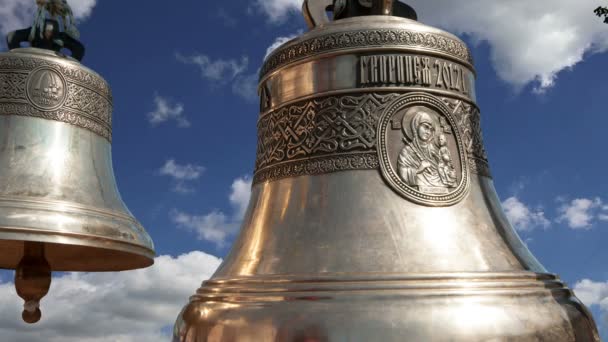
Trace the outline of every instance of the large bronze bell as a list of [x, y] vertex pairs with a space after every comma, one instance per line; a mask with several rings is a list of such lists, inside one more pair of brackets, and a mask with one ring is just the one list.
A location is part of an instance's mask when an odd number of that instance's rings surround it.
[[[14, 48], [9, 53], [0, 53], [0, 268], [16, 269], [15, 282], [17, 293], [26, 301], [22, 319], [32, 324], [40, 319], [39, 301], [49, 290], [52, 271], [121, 271], [151, 266], [154, 261], [154, 247], [149, 235], [128, 210], [121, 198], [116, 185], [111, 160], [111, 128], [112, 98], [110, 88], [103, 78], [74, 59], [47, 48]], [[48, 35], [40, 35], [41, 39], [49, 37], [51, 47], [59, 41], [52, 33], [53, 21], [47, 20]], [[29, 33], [28, 28], [9, 35], [9, 46], [20, 45], [19, 32]], [[78, 50], [80, 59], [85, 51], [77, 41]]]
[[[258, 125], [257, 161], [250, 205], [234, 247], [212, 278], [198, 290], [177, 319], [173, 340], [186, 342], [213, 341], [519, 341], [600, 341], [590, 313], [556, 275], [549, 274], [527, 249], [506, 219], [493, 185], [480, 130], [480, 115], [475, 96], [475, 73], [469, 48], [456, 36], [414, 21], [415, 14], [399, 2], [351, 0], [304, 0], [304, 12], [312, 30], [278, 48], [264, 62], [260, 78], [261, 112]], [[326, 19], [326, 9], [333, 10], [336, 21]]]

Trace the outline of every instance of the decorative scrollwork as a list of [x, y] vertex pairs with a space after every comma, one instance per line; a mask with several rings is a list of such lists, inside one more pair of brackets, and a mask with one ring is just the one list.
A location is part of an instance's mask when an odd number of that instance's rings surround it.
[[[35, 117], [64, 122], [89, 130], [111, 141], [111, 126], [112, 100], [110, 89], [105, 81], [95, 74], [85, 68], [73, 63], [54, 62], [47, 57], [25, 56], [21, 53], [6, 53], [0, 55], [0, 115], [14, 115]], [[41, 91], [48, 91], [46, 95]]]
[[469, 156], [469, 167], [472, 172], [487, 177], [491, 177], [487, 154], [483, 142], [480, 118], [480, 113], [477, 107], [463, 101], [444, 97], [442, 100], [451, 110], [462, 132], [465, 148]]
[[379, 29], [377, 30], [362, 30], [347, 32], [332, 33], [308, 39], [292, 45], [288, 45], [277, 49], [265, 62], [260, 72], [260, 78], [280, 67], [295, 61], [322, 53], [340, 49], [376, 46], [400, 46], [433, 50], [446, 54], [472, 65], [473, 61], [471, 53], [463, 42], [440, 34], [419, 32], [400, 29]]
[[361, 153], [359, 154], [354, 154], [336, 155], [295, 161], [270, 167], [255, 173], [253, 182], [256, 183], [290, 177], [328, 173], [347, 170], [364, 169], [375, 169], [379, 167], [377, 153]]
[[0, 94], [2, 94], [2, 97], [8, 99], [22, 100], [26, 100], [26, 93], [25, 89], [27, 80], [27, 74], [11, 73], [0, 73]]
[[28, 116], [63, 122], [83, 128], [99, 135], [109, 140], [111, 136], [111, 130], [106, 126], [100, 124], [96, 121], [84, 116], [79, 112], [63, 108], [53, 111], [45, 111], [39, 110], [28, 104], [24, 103], [4, 103], [0, 102], [0, 115], [7, 115]]
[[[382, 112], [393, 100], [403, 93], [365, 93], [359, 95], [353, 94], [315, 98], [283, 106], [260, 117], [258, 124], [258, 143], [254, 182], [270, 181], [282, 178], [358, 169], [378, 169], [377, 144], [377, 129]], [[468, 157], [470, 172], [490, 177], [482, 141], [479, 123], [479, 113], [476, 107], [463, 101], [449, 98], [440, 98], [452, 111], [456, 124], [462, 135], [463, 145]]]
[[398, 94], [381, 95], [377, 94], [366, 94], [358, 96], [347, 95], [343, 96], [319, 98], [283, 107], [261, 117], [258, 124], [258, 147], [256, 165], [256, 174], [267, 171], [265, 169], [280, 163], [299, 161], [314, 157], [350, 153], [375, 152], [377, 122], [382, 108]]
[[28, 72], [37, 68], [45, 66], [59, 71], [68, 81], [72, 81], [80, 84], [94, 91], [107, 98], [110, 103], [112, 102], [112, 97], [110, 88], [106, 81], [91, 71], [75, 63], [58, 63], [43, 57], [38, 58], [34, 57], [27, 57], [20, 53], [5, 53], [0, 56], [0, 72], [10, 71], [19, 72]]

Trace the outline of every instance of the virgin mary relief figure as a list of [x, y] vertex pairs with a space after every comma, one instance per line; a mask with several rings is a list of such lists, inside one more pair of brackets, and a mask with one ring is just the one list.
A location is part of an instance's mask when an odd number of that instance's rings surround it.
[[448, 142], [444, 134], [451, 134], [449, 128], [440, 127], [437, 114], [426, 108], [416, 107], [405, 114], [403, 121], [403, 127], [405, 146], [401, 151], [398, 160], [398, 170], [400, 178], [408, 185], [426, 194], [448, 194], [451, 188], [457, 187], [457, 179], [450, 152], [447, 146]]

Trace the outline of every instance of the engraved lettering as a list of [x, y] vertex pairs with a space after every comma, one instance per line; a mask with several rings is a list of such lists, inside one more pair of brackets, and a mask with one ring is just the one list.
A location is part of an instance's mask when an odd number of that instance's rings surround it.
[[462, 68], [455, 66], [456, 74], [456, 78], [455, 76], [456, 83], [454, 89], [455, 90], [461, 90], [461, 81], [462, 77], [461, 76], [462, 72]]
[[382, 84], [388, 83], [387, 63], [387, 59], [386, 56], [381, 56], [380, 59], [380, 83], [384, 83]]
[[360, 80], [361, 84], [368, 84], [369, 82], [369, 57], [365, 56], [363, 56], [362, 58], [361, 56], [360, 69]]
[[422, 85], [428, 86], [431, 85], [431, 77], [432, 79], [430, 66], [431, 62], [429, 57], [423, 59], [422, 81]]
[[397, 71], [397, 83], [402, 84], [406, 82], [405, 75], [405, 69], [406, 61], [405, 56], [398, 56]]
[[421, 71], [420, 66], [421, 68], [420, 61], [420, 57], [416, 56], [415, 58], [414, 56], [414, 63], [413, 68], [414, 66], [415, 83], [420, 83], [421, 79]]
[[414, 82], [414, 74], [412, 62], [412, 57], [407, 55], [406, 60], [407, 76], [406, 81], [405, 83], [409, 84], [413, 84]]
[[451, 87], [451, 75], [449, 67], [447, 62], [444, 62], [443, 64], [442, 71], [445, 84], [445, 88], [448, 89]]
[[455, 81], [454, 74], [454, 67], [452, 63], [450, 63], [448, 67], [449, 67], [450, 73], [450, 89], [455, 89], [455, 84], [454, 79]]
[[441, 88], [445, 86], [443, 79], [443, 75], [441, 71], [442, 69], [441, 62], [438, 60], [436, 60], [435, 63], [435, 67], [437, 75], [437, 79], [435, 85], [437, 86], [435, 87]]
[[396, 72], [397, 56], [389, 56], [389, 75], [388, 82], [392, 84], [395, 84], [397, 81]]
[[378, 81], [378, 71], [377, 58], [376, 56], [372, 56], [371, 59], [371, 82], [373, 83], [377, 83]]
[[468, 73], [466, 69], [456, 63], [451, 63], [441, 59], [437, 58], [422, 56], [393, 54], [389, 55], [361, 56], [359, 68], [359, 81], [361, 85], [388, 86], [393, 85], [427, 87], [448, 90], [468, 94], [467, 89]]

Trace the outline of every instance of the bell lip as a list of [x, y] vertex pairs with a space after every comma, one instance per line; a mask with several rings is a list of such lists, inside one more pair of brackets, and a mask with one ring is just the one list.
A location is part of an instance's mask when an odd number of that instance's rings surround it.
[[[112, 272], [132, 270], [145, 268], [154, 265], [155, 251], [144, 246], [99, 237], [85, 236], [78, 236], [74, 234], [58, 234], [54, 232], [25, 232], [16, 230], [12, 233], [6, 232], [5, 228], [0, 227], [0, 245], [6, 254], [0, 258], [0, 269], [15, 269], [20, 261], [21, 256], [14, 257], [9, 261], [6, 255], [15, 250], [20, 251], [24, 242], [40, 242], [45, 244], [46, 256], [53, 272]], [[69, 257], [65, 259], [57, 257], [58, 254]]]
[[274, 66], [270, 66], [272, 60], [277, 58], [281, 53], [298, 44], [318, 38], [322, 38], [329, 34], [336, 34], [352, 32], [359, 30], [377, 30], [396, 29], [410, 31], [414, 33], [426, 33], [438, 35], [456, 41], [465, 47], [469, 59], [464, 59], [432, 48], [407, 44], [386, 46], [370, 45], [365, 49], [378, 50], [416, 50], [420, 52], [431, 54], [439, 54], [464, 64], [475, 73], [474, 65], [471, 52], [467, 44], [457, 36], [447, 31], [410, 19], [395, 16], [377, 15], [353, 17], [333, 21], [308, 31], [301, 35], [286, 42], [278, 47], [265, 58], [259, 74], [259, 84], [263, 83], [267, 78], [284, 68], [314, 58], [320, 58], [321, 56], [347, 53], [360, 49], [360, 47], [351, 46], [345, 47], [338, 47], [320, 51], [301, 58], [286, 58]]
[[[50, 250], [51, 257], [49, 261], [55, 270], [64, 271], [116, 271], [146, 267], [152, 264], [155, 255], [153, 242], [148, 233], [124, 206], [120, 212], [106, 208], [94, 208], [76, 203], [69, 202], [16, 197], [0, 197], [0, 249], [5, 252], [0, 256], [0, 268], [14, 268], [19, 263], [21, 250], [14, 241], [30, 241], [71, 246], [65, 253], [72, 259], [64, 260], [59, 248]], [[91, 254], [92, 258], [101, 255], [105, 260], [95, 267], [85, 261], [73, 260], [73, 253]], [[113, 258], [117, 255], [127, 259], [122, 267], [119, 258]], [[98, 250], [83, 251], [86, 246]]]
[[[463, 279], [450, 285], [442, 283], [443, 279], [424, 278], [422, 284], [353, 284], [348, 281], [336, 284], [327, 284], [322, 282], [294, 284], [261, 283], [256, 286], [245, 284], [241, 287], [229, 283], [205, 290], [206, 282], [181, 310], [174, 325], [173, 341], [206, 340], [216, 331], [221, 330], [229, 336], [251, 336], [257, 341], [271, 329], [281, 332], [281, 336], [299, 336], [305, 327], [315, 327], [311, 331], [331, 331], [334, 336], [346, 338], [373, 331], [374, 335], [364, 336], [381, 336], [383, 340], [397, 341], [404, 340], [404, 336], [414, 336], [416, 341], [445, 340], [469, 341], [488, 340], [512, 340], [518, 337], [513, 331], [518, 332], [523, 340], [533, 340], [541, 335], [547, 341], [572, 334], [556, 335], [555, 331], [559, 318], [568, 331], [577, 332], [576, 340], [599, 341], [599, 337], [591, 340], [589, 336], [598, 336], [595, 322], [587, 309], [564, 283], [553, 279], [553, 274], [538, 274], [540, 279], [533, 279], [535, 272], [521, 272], [530, 274], [529, 279], [517, 279], [504, 285], [500, 282], [477, 282], [473, 279]], [[485, 315], [495, 309], [503, 315], [495, 318]], [[552, 324], [547, 324], [539, 314], [549, 315]], [[541, 321], [531, 321], [530, 317], [541, 317]], [[492, 310], [472, 310], [478, 306]], [[446, 330], [441, 335], [433, 327]], [[524, 321], [526, 329], [513, 329], [521, 326]], [[237, 326], [231, 322], [247, 322]], [[462, 322], [472, 322], [462, 328]], [[576, 327], [571, 324], [581, 322]]]

